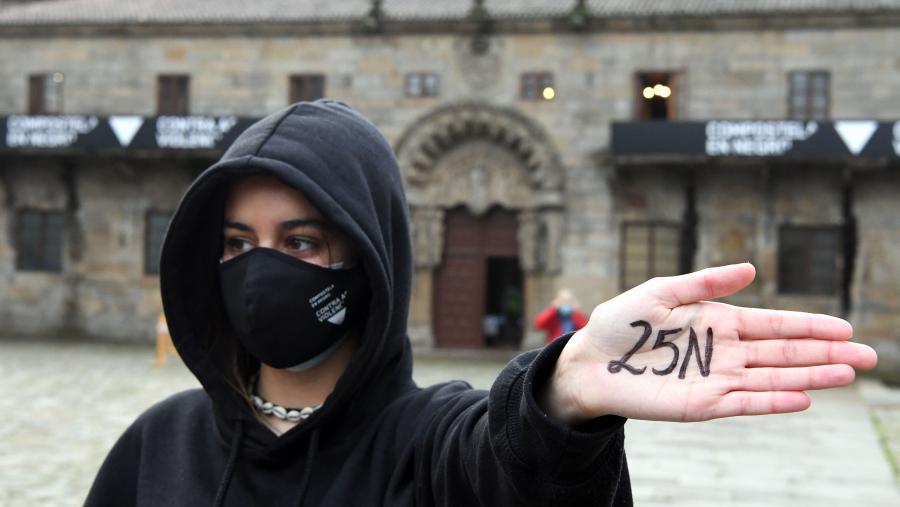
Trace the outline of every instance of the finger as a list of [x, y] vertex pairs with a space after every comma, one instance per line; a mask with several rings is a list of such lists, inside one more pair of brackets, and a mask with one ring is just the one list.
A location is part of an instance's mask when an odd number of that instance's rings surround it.
[[716, 405], [711, 417], [715, 418], [752, 415], [760, 415], [795, 412], [807, 409], [811, 403], [809, 396], [802, 391], [760, 392], [733, 391], [723, 396]]
[[849, 385], [855, 379], [855, 372], [852, 367], [842, 364], [826, 365], [791, 368], [752, 368], [746, 369], [733, 386], [731, 390], [742, 391], [802, 391], [814, 389], [824, 389]]
[[810, 338], [828, 340], [848, 340], [852, 335], [852, 326], [845, 320], [827, 315], [790, 311], [749, 308], [738, 308], [738, 332], [741, 339], [752, 340], [792, 338]]
[[755, 269], [751, 263], [745, 263], [709, 268], [683, 275], [655, 279], [650, 281], [651, 285], [650, 289], [666, 306], [670, 308], [733, 294], [750, 284], [755, 276]]
[[745, 342], [746, 366], [751, 367], [787, 367], [808, 366], [832, 364], [845, 364], [855, 368], [868, 369], [873, 368], [877, 361], [877, 355], [871, 347], [858, 343], [839, 341], [794, 339], [796, 340], [766, 340]]

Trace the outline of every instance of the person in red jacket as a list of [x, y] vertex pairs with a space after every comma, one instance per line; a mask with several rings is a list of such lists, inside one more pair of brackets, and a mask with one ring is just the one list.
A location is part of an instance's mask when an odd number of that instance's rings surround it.
[[551, 305], [540, 312], [535, 318], [534, 327], [547, 332], [546, 343], [550, 343], [557, 337], [574, 332], [588, 324], [588, 316], [579, 310], [577, 300], [569, 289], [560, 289]]

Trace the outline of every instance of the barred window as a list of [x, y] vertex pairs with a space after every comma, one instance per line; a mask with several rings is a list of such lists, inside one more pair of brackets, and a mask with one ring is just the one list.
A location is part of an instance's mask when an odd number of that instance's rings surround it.
[[189, 99], [190, 77], [186, 75], [159, 75], [157, 78], [157, 115], [189, 115]]
[[324, 75], [318, 74], [298, 74], [290, 76], [289, 81], [289, 103], [293, 104], [300, 101], [313, 101], [324, 97], [325, 93], [325, 79]]
[[548, 72], [528, 72], [521, 75], [520, 84], [520, 98], [523, 100], [550, 100], [555, 97], [554, 78], [552, 73]]
[[828, 71], [791, 71], [789, 75], [789, 97], [788, 114], [790, 118], [805, 120], [811, 119], [818, 120], [827, 119], [829, 115], [830, 91], [830, 75]]
[[146, 213], [145, 229], [144, 273], [148, 275], [158, 275], [161, 250], [163, 242], [172, 213], [151, 210]]
[[65, 228], [65, 222], [64, 213], [60, 211], [52, 211], [24, 209], [18, 212], [16, 218], [16, 269], [23, 271], [41, 271], [60, 272], [62, 268], [62, 250]]
[[439, 78], [437, 74], [433, 73], [410, 73], [406, 75], [405, 92], [407, 97], [421, 98], [426, 97], [437, 97], [439, 93]]
[[621, 282], [623, 290], [627, 290], [651, 278], [658, 276], [669, 276], [681, 274], [682, 234], [682, 228], [680, 224], [664, 222], [625, 222], [622, 229]]
[[778, 293], [789, 294], [818, 295], [838, 295], [842, 281], [843, 267], [843, 228], [839, 226], [808, 226], [782, 225], [779, 229], [778, 262]]
[[63, 86], [65, 79], [65, 75], [59, 72], [44, 74], [35, 74], [29, 76], [28, 103], [27, 113], [32, 115], [51, 114], [62, 114], [63, 110]]

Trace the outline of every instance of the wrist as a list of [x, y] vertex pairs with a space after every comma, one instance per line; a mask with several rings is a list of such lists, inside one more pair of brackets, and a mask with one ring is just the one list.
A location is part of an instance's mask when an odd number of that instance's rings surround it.
[[570, 425], [576, 425], [603, 415], [590, 413], [581, 402], [579, 384], [577, 379], [579, 348], [583, 342], [582, 334], [579, 330], [568, 341], [555, 362], [553, 370], [545, 383], [536, 394], [538, 403], [548, 416], [560, 422]]

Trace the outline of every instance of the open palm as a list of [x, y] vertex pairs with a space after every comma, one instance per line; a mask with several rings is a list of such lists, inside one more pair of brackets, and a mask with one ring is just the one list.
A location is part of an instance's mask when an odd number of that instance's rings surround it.
[[555, 403], [550, 403], [563, 418], [575, 421], [607, 414], [650, 420], [696, 421], [729, 416], [792, 412], [806, 409], [811, 404], [805, 390], [843, 386], [853, 382], [856, 368], [873, 368], [878, 358], [869, 346], [848, 342], [853, 330], [846, 321], [831, 316], [796, 312], [743, 308], [707, 300], [735, 293], [751, 283], [756, 272], [750, 263], [708, 269], [681, 276], [653, 279], [594, 308], [587, 326], [574, 335], [561, 354], [554, 375]]

